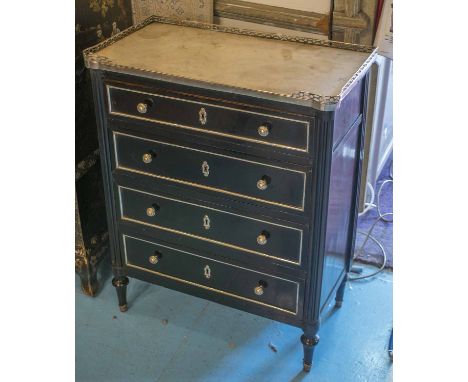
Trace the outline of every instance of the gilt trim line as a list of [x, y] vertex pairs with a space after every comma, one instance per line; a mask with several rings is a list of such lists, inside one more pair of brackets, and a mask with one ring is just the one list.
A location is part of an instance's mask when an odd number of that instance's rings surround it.
[[263, 199], [252, 197], [242, 194], [221, 189], [181, 180], [164, 176], [154, 174], [121, 166], [117, 166], [116, 169], [126, 171], [137, 174], [144, 175], [161, 179], [178, 183], [191, 186], [196, 187], [207, 190], [226, 194], [234, 196], [248, 199], [281, 207], [289, 208], [295, 210], [303, 212], [305, 207], [297, 207], [280, 203], [270, 201]]
[[[167, 180], [208, 190], [227, 194], [248, 199], [301, 211], [304, 211], [305, 205], [306, 186], [307, 182], [307, 172], [272, 165], [239, 158], [237, 157], [220, 154], [201, 150], [180, 145], [177, 145], [166, 142], [144, 138], [133, 135], [113, 131], [113, 141], [115, 160], [115, 168], [118, 169], [162, 179]], [[223, 157], [244, 162], [250, 163], [297, 173], [303, 175], [303, 184], [301, 206], [299, 207], [278, 202], [271, 201], [227, 190], [179, 179], [147, 172], [120, 165], [116, 139], [117, 135], [129, 137], [139, 140], [143, 140], [158, 143], [163, 145], [177, 147], [182, 149], [200, 152], [213, 156]]]
[[[215, 135], [261, 144], [302, 152], [309, 153], [310, 122], [296, 119], [289, 118], [263, 113], [233, 108], [199, 101], [195, 101], [152, 93], [123, 88], [111, 85], [106, 85], [108, 107], [110, 115], [114, 115], [122, 117], [129, 118], [156, 123]], [[191, 103], [208, 106], [219, 109], [223, 109], [235, 111], [241, 113], [257, 115], [268, 117], [273, 119], [296, 122], [302, 124], [306, 130], [306, 140], [305, 149], [298, 147], [285, 145], [257, 139], [247, 137], [240, 135], [229, 134], [205, 128], [199, 128], [167, 121], [130, 114], [113, 110], [111, 99], [111, 89], [115, 89], [129, 92], [174, 100], [182, 102]]]
[[[132, 188], [124, 187], [119, 185], [118, 187], [120, 214], [121, 219], [127, 221], [152, 227], [166, 231], [209, 242], [241, 251], [258, 255], [284, 262], [300, 266], [302, 261], [303, 239], [303, 230], [297, 228], [257, 219], [246, 216], [201, 205], [167, 197], [157, 194], [150, 193]], [[300, 234], [300, 242], [297, 261], [289, 260], [285, 258], [275, 256], [262, 252], [221, 241], [194, 234], [168, 227], [150, 223], [129, 217], [124, 214], [122, 193], [122, 189], [153, 196], [164, 199], [174, 201], [178, 203], [192, 205], [207, 210], [215, 211], [221, 213], [240, 217], [244, 219], [256, 221], [270, 225], [276, 226], [299, 232]]]
[[[271, 308], [294, 315], [298, 314], [299, 297], [300, 283], [268, 274], [241, 267], [202, 256], [192, 253], [156, 243], [127, 235], [123, 235], [125, 261], [126, 266], [167, 278], [183, 283], [195, 286], [228, 296], [232, 297]], [[286, 281], [291, 283], [296, 284], [296, 307], [295, 311], [292, 311], [258, 301], [245, 297], [200, 284], [173, 276], [155, 271], [129, 263], [127, 257], [126, 238], [130, 238], [158, 246], [164, 247], [176, 251], [186, 253], [190, 255], [206, 259], [215, 262], [228, 265], [229, 266], [264, 275]]]
[[139, 224], [169, 232], [196, 239], [223, 246], [243, 252], [245, 252], [260, 256], [291, 264], [296, 265], [300, 265], [300, 263], [293, 261], [259, 252], [224, 242], [207, 238], [202, 236], [197, 235], [174, 229], [159, 225], [149, 223], [139, 220], [123, 216], [122, 215], [121, 220], [129, 222]]

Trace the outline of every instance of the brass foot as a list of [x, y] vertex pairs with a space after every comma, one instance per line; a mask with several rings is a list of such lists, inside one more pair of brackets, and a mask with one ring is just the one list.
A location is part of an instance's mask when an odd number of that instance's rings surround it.
[[124, 305], [119, 306], [120, 311], [123, 313], [127, 311], [128, 309], [128, 305], [126, 304]]
[[303, 363], [303, 371], [306, 372], [310, 372], [312, 365], [312, 364]]

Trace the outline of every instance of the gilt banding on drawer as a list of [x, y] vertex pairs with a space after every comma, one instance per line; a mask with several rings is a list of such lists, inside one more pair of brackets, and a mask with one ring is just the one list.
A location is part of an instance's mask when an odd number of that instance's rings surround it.
[[126, 266], [134, 268], [182, 283], [205, 289], [231, 297], [277, 310], [294, 315], [299, 315], [299, 295], [302, 281], [296, 281], [256, 271], [225, 262], [209, 258], [177, 248], [123, 234], [122, 238], [124, 249], [124, 254]]
[[292, 118], [245, 110], [159, 94], [107, 85], [106, 88], [109, 107], [109, 114], [117, 116], [151, 122], [194, 131], [204, 134], [209, 134], [301, 152], [309, 152], [309, 139], [310, 121], [305, 117], [298, 116]]
[[305, 198], [306, 176], [305, 172], [215, 153], [160, 141], [143, 138], [118, 132], [113, 133], [116, 168], [122, 170], [166, 180], [234, 196], [253, 201], [303, 211]]
[[300, 265], [303, 246], [303, 230], [301, 229], [262, 220], [168, 197], [120, 186], [118, 190], [120, 206], [120, 216], [122, 220], [153, 227], [219, 245], [232, 248], [249, 254], [261, 256], [296, 265]]

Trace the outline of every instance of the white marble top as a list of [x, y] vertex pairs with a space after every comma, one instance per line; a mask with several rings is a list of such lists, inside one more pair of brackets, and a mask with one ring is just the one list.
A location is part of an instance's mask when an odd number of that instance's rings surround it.
[[357, 51], [298, 42], [285, 41], [223, 32], [193, 27], [153, 22], [93, 53], [101, 59], [97, 62], [105, 65], [97, 65], [87, 60], [88, 67], [125, 72], [139, 72], [147, 74], [167, 75], [195, 82], [267, 93], [278, 96], [290, 97], [305, 100], [297, 94], [310, 93], [319, 97], [341, 96], [344, 88], [349, 87], [351, 80], [356, 73], [365, 71], [374, 53]]

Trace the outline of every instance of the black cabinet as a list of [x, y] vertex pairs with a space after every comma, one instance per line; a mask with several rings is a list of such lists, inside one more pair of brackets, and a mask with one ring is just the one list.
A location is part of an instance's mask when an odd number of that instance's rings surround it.
[[130, 0], [124, 0], [116, 2], [94, 2], [93, 7], [88, 0], [75, 0], [75, 7], [75, 233], [75, 269], [81, 280], [82, 291], [89, 296], [95, 296], [98, 290], [97, 266], [107, 253], [108, 241], [108, 235], [105, 214], [105, 208], [95, 115], [93, 105], [91, 78], [85, 67], [82, 53], [83, 49], [90, 47], [132, 24]]
[[[335, 297], [337, 306], [341, 305], [353, 250], [357, 213], [358, 190], [367, 86], [367, 71], [375, 55], [372, 48], [300, 38], [268, 35], [153, 17], [85, 52], [85, 60], [91, 69], [97, 113], [114, 276], [121, 311], [127, 311], [126, 287], [129, 276], [303, 328], [304, 370], [310, 370], [322, 309]], [[267, 51], [275, 57], [277, 49], [280, 58], [267, 64], [279, 80], [264, 82], [263, 66], [243, 68], [251, 55], [252, 63]], [[194, 44], [212, 46], [211, 56], [191, 50]], [[225, 64], [226, 77], [216, 66], [215, 59]], [[238, 49], [238, 56], [230, 56], [229, 48]], [[186, 76], [191, 63], [195, 63], [191, 77]], [[314, 67], [319, 68], [311, 78], [308, 73]], [[310, 86], [288, 93], [299, 85]], [[182, 32], [188, 41], [179, 41]], [[206, 66], [206, 73], [195, 69]], [[292, 55], [281, 55], [287, 49]], [[161, 50], [170, 45], [170, 52]]]

